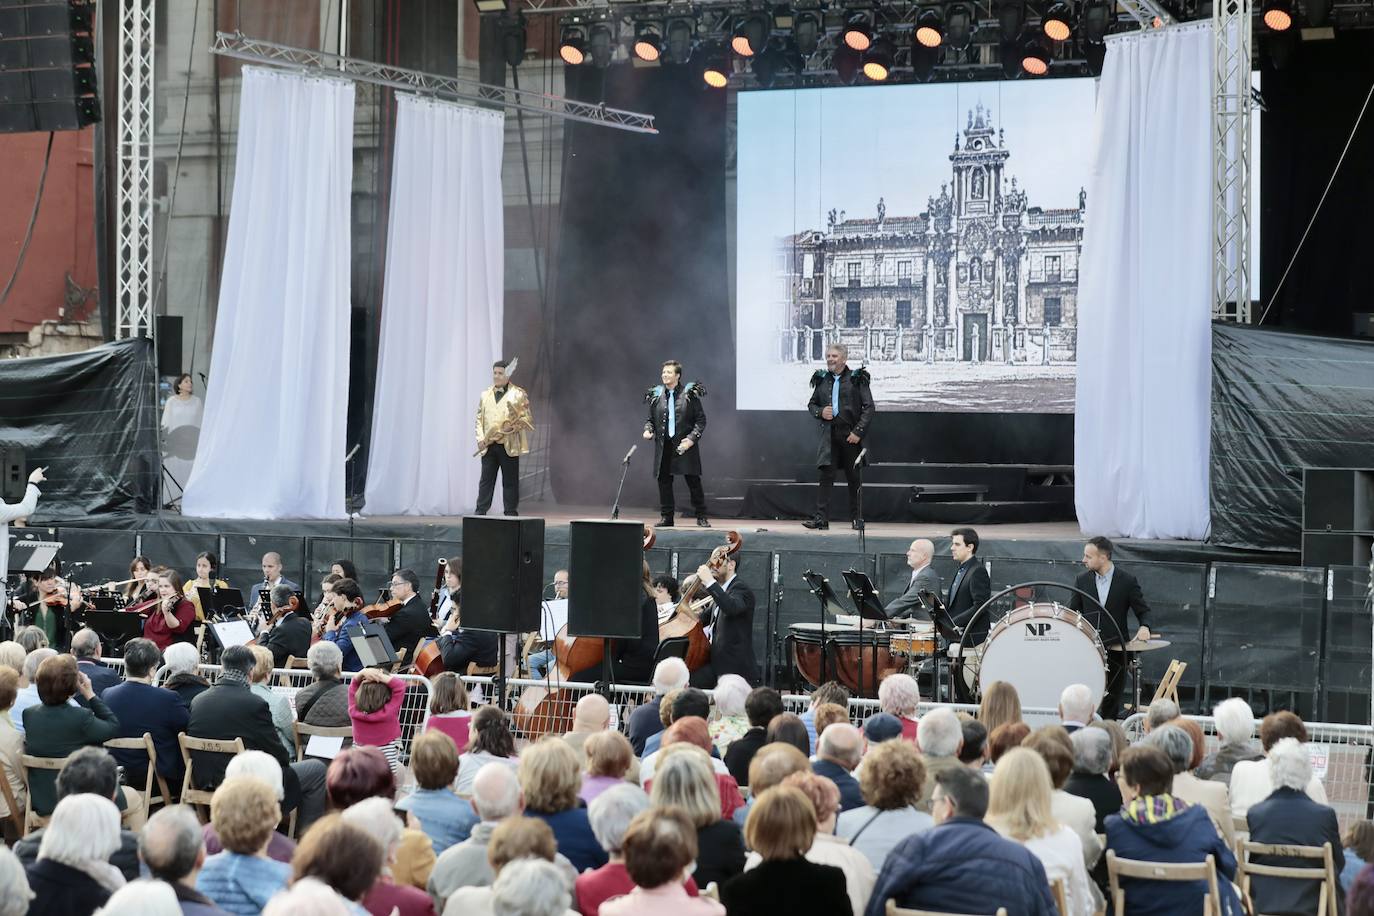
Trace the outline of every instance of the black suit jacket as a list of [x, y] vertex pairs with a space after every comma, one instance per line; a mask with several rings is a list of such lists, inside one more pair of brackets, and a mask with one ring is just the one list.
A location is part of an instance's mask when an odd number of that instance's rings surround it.
[[659, 643], [657, 606], [652, 596], [642, 595], [639, 609], [641, 636], [640, 640], [614, 640], [615, 675], [618, 681], [639, 684], [647, 683], [653, 676], [654, 658]]
[[413, 662], [416, 645], [421, 638], [435, 636], [435, 630], [429, 614], [428, 604], [417, 595], [412, 596], [387, 622], [386, 629], [394, 650], [399, 654], [402, 649], [406, 649], [405, 664]]
[[[283, 767], [284, 780], [290, 776], [289, 758], [273, 723], [269, 706], [265, 700], [251, 693], [247, 683], [221, 683], [197, 696], [191, 706], [187, 734], [193, 737], [226, 740], [242, 737], [245, 749], [265, 751]], [[229, 756], [196, 752], [191, 757], [196, 788], [212, 789], [222, 783]]]
[[[1070, 603], [1071, 609], [1081, 612], [1098, 628], [1101, 639], [1106, 644], [1115, 643], [1118, 638], [1116, 627], [1120, 630], [1120, 637], [1129, 641], [1136, 631], [1128, 626], [1128, 611], [1133, 611], [1139, 624], [1145, 626], [1150, 609], [1145, 601], [1139, 584], [1135, 577], [1115, 564], [1105, 606], [1107, 613], [1116, 623], [1115, 627], [1105, 621], [1100, 620], [1101, 614], [1096, 603], [1087, 601], [1081, 595], [1073, 593]], [[1096, 598], [1097, 590], [1094, 572], [1085, 571], [1076, 578], [1075, 587]]]
[[838, 867], [813, 863], [803, 858], [767, 860], [751, 870], [738, 875], [720, 886], [720, 898], [730, 916], [770, 916], [775, 913], [790, 916], [850, 916], [852, 909], [846, 889], [845, 873]]
[[657, 696], [635, 708], [629, 716], [628, 736], [636, 756], [643, 756], [645, 743], [649, 737], [664, 730], [659, 713], [661, 697]]
[[[648, 408], [645, 430], [653, 435], [655, 451], [653, 472], [656, 477], [662, 465], [663, 452], [665, 448], [673, 449], [669, 471], [674, 475], [700, 476], [702, 472], [699, 445], [706, 426], [706, 417], [702, 400], [705, 392], [698, 383], [693, 382], [679, 385], [673, 396], [675, 420], [674, 425], [675, 436], [668, 438], [667, 414], [668, 394], [662, 385], [649, 389], [645, 396]], [[685, 438], [693, 439], [694, 446], [682, 454], [676, 454], [676, 446]]]
[[[966, 628], [974, 614], [988, 599], [991, 593], [990, 576], [979, 558], [976, 554], [957, 569], [951, 581], [952, 595], [946, 594], [947, 608], [957, 626]], [[964, 644], [971, 646], [983, 643], [989, 628], [989, 617], [983, 614], [974, 631], [965, 632]]]
[[293, 612], [283, 616], [270, 631], [263, 645], [273, 653], [275, 667], [284, 668], [290, 656], [302, 660], [307, 657], [311, 638], [311, 622], [307, 616], [299, 612]]
[[753, 645], [753, 619], [755, 607], [755, 595], [737, 575], [729, 584], [728, 591], [717, 582], [712, 582], [707, 591], [714, 600], [711, 664], [717, 678], [724, 674], [737, 674], [754, 686], [759, 680]]
[[474, 662], [483, 667], [489, 667], [497, 665], [499, 654], [499, 633], [460, 629], [453, 633], [440, 636], [441, 655], [445, 670], [456, 674], [461, 677], [466, 674], [468, 664]]
[[[119, 721], [119, 737], [140, 737], [146, 732], [152, 736], [157, 756], [157, 769], [171, 785], [179, 786], [184, 773], [177, 734], [187, 730], [189, 719], [189, 712], [181, 697], [169, 689], [131, 681], [112, 687], [102, 698]], [[141, 788], [146, 771], [147, 757], [142, 751], [112, 749], [111, 753], [126, 770], [126, 784]]]
[[819, 370], [811, 377], [812, 393], [808, 403], [808, 412], [820, 423], [817, 458], [817, 467], [829, 466], [832, 460], [830, 445], [832, 435], [848, 436], [851, 432], [863, 440], [876, 409], [871, 393], [869, 375], [866, 369], [852, 371], [846, 366], [840, 373], [839, 400], [840, 408], [833, 420], [827, 421], [822, 418], [824, 408], [832, 405], [833, 378], [828, 371]]
[[748, 770], [754, 756], [766, 743], [766, 728], [753, 726], [746, 733], [729, 744], [725, 750], [724, 763], [739, 786], [748, 786]]
[[[1313, 801], [1302, 791], [1289, 788], [1277, 788], [1267, 799], [1250, 807], [1247, 814], [1251, 842], [1266, 844], [1320, 846], [1325, 842], [1331, 843], [1335, 873], [1339, 876], [1345, 862], [1337, 818], [1333, 808]], [[1251, 892], [1257, 911], [1268, 913], [1317, 913], [1319, 886], [1316, 882], [1261, 876], [1252, 877]], [[1312, 860], [1267, 856], [1254, 856], [1255, 864], [1291, 867], [1312, 867]], [[1344, 912], [1344, 894], [1337, 893], [1338, 910]]]
[[104, 690], [122, 682], [119, 673], [95, 660], [87, 659], [78, 660], [79, 670], [87, 675], [91, 682], [94, 693], [98, 696], [103, 696]]
[[1122, 806], [1122, 798], [1116, 781], [1104, 775], [1075, 772], [1071, 774], [1064, 786], [1064, 791], [1069, 794], [1088, 799], [1094, 806], [1096, 821], [1095, 833], [1105, 833], [1105, 818], [1119, 812]]

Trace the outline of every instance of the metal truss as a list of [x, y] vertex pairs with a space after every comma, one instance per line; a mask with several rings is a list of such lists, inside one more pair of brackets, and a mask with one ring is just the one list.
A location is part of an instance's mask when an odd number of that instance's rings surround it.
[[1252, 83], [1251, 70], [1252, 53], [1251, 0], [1216, 0], [1213, 10], [1214, 45], [1213, 80], [1213, 107], [1212, 306], [1213, 318], [1247, 324], [1251, 322], [1250, 227], [1250, 191]]
[[639, 133], [657, 134], [652, 116], [530, 91], [491, 85], [463, 77], [443, 76], [312, 50], [302, 49], [247, 37], [240, 33], [218, 32], [210, 50], [214, 54], [264, 65], [369, 83], [441, 98], [486, 104]]
[[119, 81], [117, 98], [116, 243], [115, 329], [117, 338], [153, 336], [153, 144], [155, 25], [155, 0], [119, 0]]
[[1118, 4], [1124, 9], [1144, 28], [1161, 27], [1174, 24], [1175, 19], [1166, 9], [1154, 0], [1117, 0]]

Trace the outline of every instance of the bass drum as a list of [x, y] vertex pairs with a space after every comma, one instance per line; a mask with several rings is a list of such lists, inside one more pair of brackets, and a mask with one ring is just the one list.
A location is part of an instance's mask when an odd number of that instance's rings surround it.
[[1063, 689], [1073, 684], [1086, 684], [1093, 693], [1095, 705], [1100, 704], [1106, 681], [1106, 653], [1098, 632], [1083, 615], [1055, 603], [1038, 602], [1016, 608], [995, 624], [977, 655], [977, 679], [980, 695], [993, 681], [1005, 681], [1015, 687], [1023, 707], [1056, 708]]

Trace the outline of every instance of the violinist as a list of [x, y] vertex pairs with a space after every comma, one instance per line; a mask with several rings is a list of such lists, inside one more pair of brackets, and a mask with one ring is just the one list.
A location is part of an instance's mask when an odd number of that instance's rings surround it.
[[753, 685], [758, 684], [759, 680], [753, 644], [753, 620], [756, 597], [746, 584], [737, 577], [739, 555], [726, 553], [699, 567], [696, 573], [702, 583], [707, 583], [706, 591], [714, 601], [714, 606], [703, 610], [701, 618], [711, 631], [711, 662], [692, 672], [691, 684], [702, 689], [713, 688], [718, 677], [725, 674], [737, 674]]
[[[638, 639], [610, 639], [610, 650], [612, 679], [615, 683], [639, 685], [647, 684], [651, 678], [655, 663], [655, 656], [659, 642], [657, 597], [653, 586], [649, 567], [646, 560], [643, 565], [639, 611], [641, 635]], [[603, 667], [599, 664], [591, 668], [572, 674], [571, 681], [579, 683], [595, 683], [603, 679]]]
[[322, 596], [320, 601], [311, 614], [312, 632], [312, 643], [319, 640], [322, 636], [325, 622], [333, 607], [332, 591], [334, 584], [346, 577], [331, 573], [323, 577], [321, 584]]
[[195, 623], [195, 606], [183, 595], [183, 582], [179, 573], [170, 569], [162, 572], [157, 579], [158, 599], [148, 608], [142, 635], [155, 644], [161, 652], [176, 642], [193, 642], [194, 638], [192, 631]]
[[367, 623], [368, 619], [362, 611], [364, 604], [363, 593], [355, 580], [344, 578], [334, 583], [332, 594], [332, 606], [324, 627], [323, 639], [336, 643], [343, 656], [343, 670], [353, 672], [361, 670], [363, 666], [348, 631], [348, 627], [359, 627]]
[[289, 585], [277, 585], [270, 592], [272, 616], [266, 635], [261, 637], [259, 643], [272, 652], [274, 667], [285, 668], [289, 657], [300, 659], [306, 658], [311, 644], [311, 622], [301, 610], [300, 599]]
[[422, 638], [435, 636], [435, 631], [428, 604], [419, 595], [419, 579], [411, 569], [399, 569], [391, 576], [390, 591], [392, 600], [401, 602], [400, 606], [385, 624], [387, 632], [393, 648], [399, 656], [404, 649], [404, 658], [407, 662], [413, 660], [417, 643]]
[[80, 627], [72, 619], [72, 613], [83, 607], [84, 603], [79, 589], [66, 584], [51, 567], [38, 574], [36, 599], [20, 608], [20, 627], [35, 626], [43, 631], [50, 647], [65, 651], [71, 635]]

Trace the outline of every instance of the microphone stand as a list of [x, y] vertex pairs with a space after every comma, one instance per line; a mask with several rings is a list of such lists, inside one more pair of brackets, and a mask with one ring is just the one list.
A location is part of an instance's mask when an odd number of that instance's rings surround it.
[[631, 447], [622, 461], [622, 472], [610, 516], [612, 520], [618, 519], [620, 512], [620, 505], [623, 488], [627, 475], [631, 457], [639, 446], [636, 444]]
[[860, 554], [866, 556], [866, 525], [863, 512], [863, 466], [867, 451], [866, 447], [861, 450], [855, 461], [854, 468], [857, 478], [856, 496], [857, 500], [856, 513], [858, 523]]

